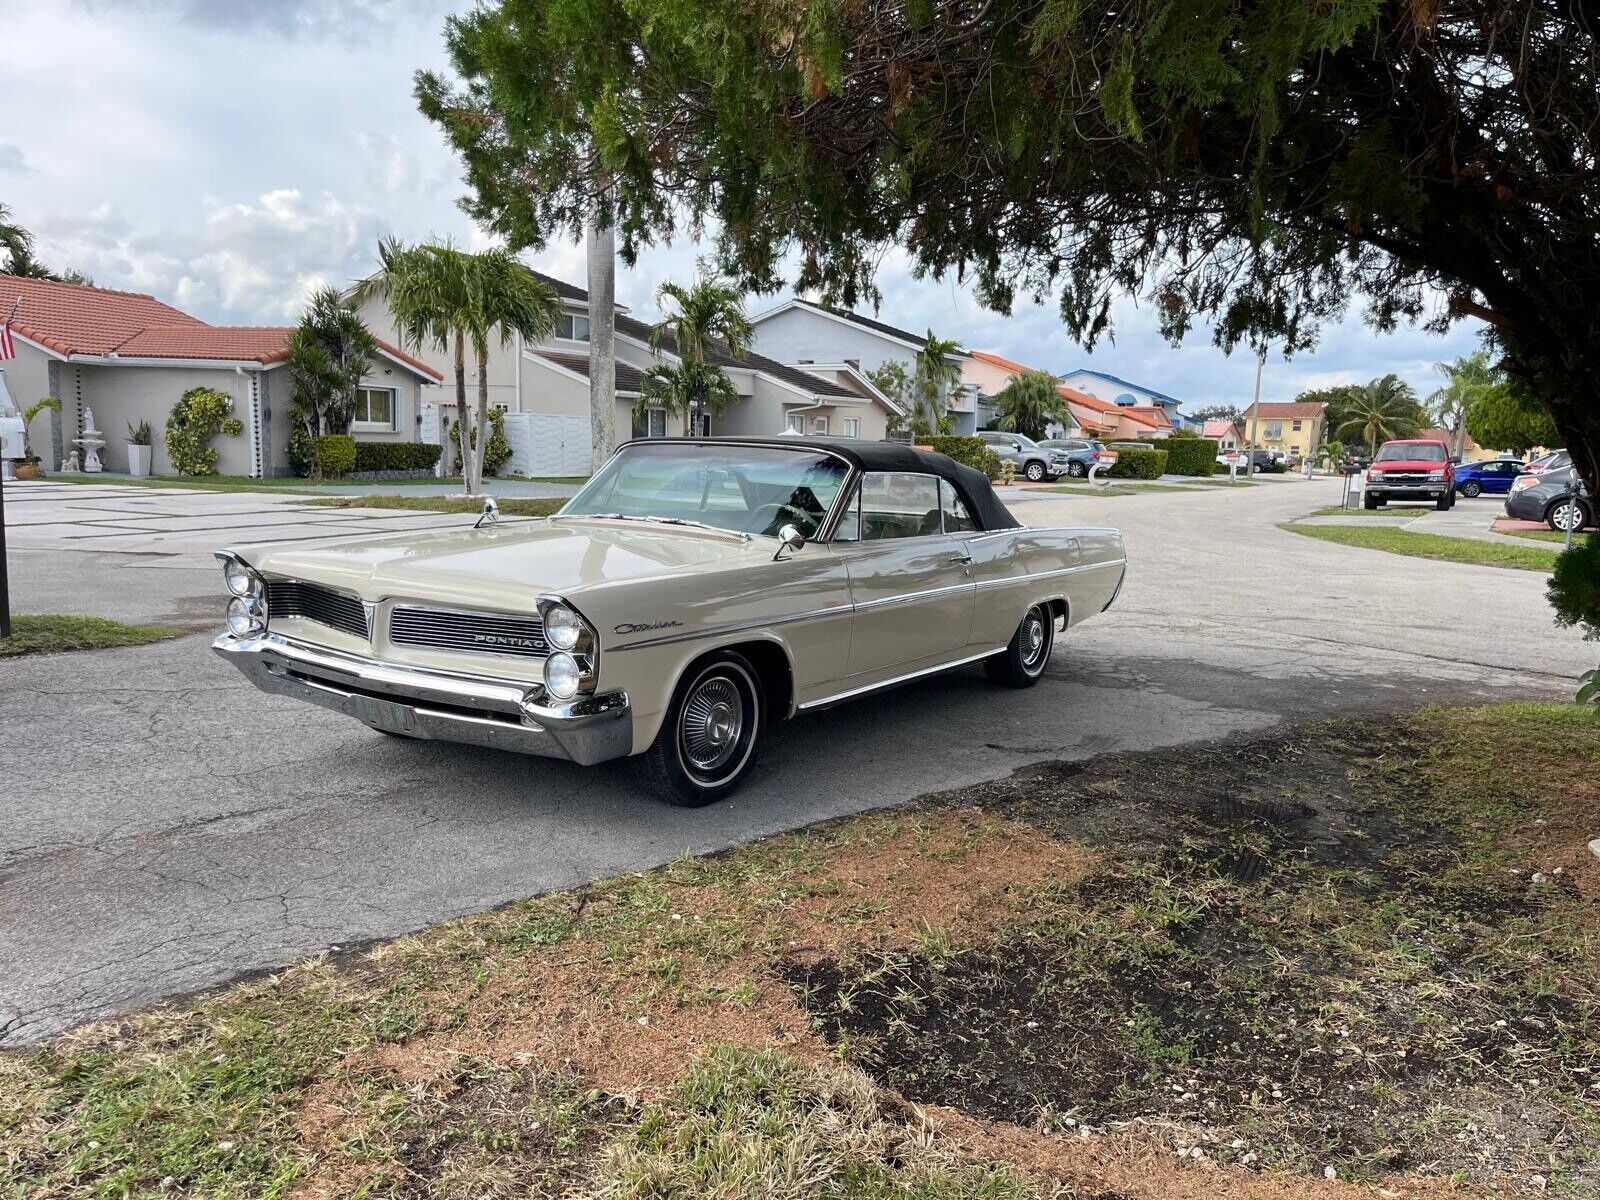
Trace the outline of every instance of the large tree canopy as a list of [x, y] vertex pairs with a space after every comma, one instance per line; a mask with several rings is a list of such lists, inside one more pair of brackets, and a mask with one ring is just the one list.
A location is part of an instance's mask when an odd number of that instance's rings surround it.
[[1151, 298], [1170, 337], [1210, 320], [1220, 345], [1273, 342], [1289, 352], [1313, 345], [1319, 324], [1359, 300], [1378, 329], [1418, 318], [1438, 329], [1467, 314], [1484, 320], [1505, 366], [1549, 406], [1591, 486], [1600, 486], [1600, 172], [1595, 155], [1600, 89], [1593, 10], [1582, 0], [1150, 0], [1099, 5], [1073, 0], [562, 0], [504, 0], [451, 21], [448, 38], [457, 78], [420, 75], [418, 99], [464, 157], [472, 190], [467, 209], [519, 246], [578, 229], [600, 180], [613, 181], [624, 257], [648, 240], [715, 220], [725, 273], [750, 289], [773, 289], [790, 252], [799, 256], [794, 284], [848, 304], [872, 293], [871, 276], [886, 244], [903, 244], [921, 271], [974, 274], [984, 301], [1004, 312], [1018, 296], [1054, 297], [1069, 332], [1087, 345], [1110, 333], [1111, 301], [1128, 292]]

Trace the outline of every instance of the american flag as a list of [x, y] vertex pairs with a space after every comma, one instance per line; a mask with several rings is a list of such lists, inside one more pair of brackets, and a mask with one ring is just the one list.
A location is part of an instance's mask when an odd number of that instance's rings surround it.
[[0, 362], [15, 358], [16, 354], [14, 339], [12, 333], [12, 325], [22, 302], [19, 295], [3, 325], [0, 325]]

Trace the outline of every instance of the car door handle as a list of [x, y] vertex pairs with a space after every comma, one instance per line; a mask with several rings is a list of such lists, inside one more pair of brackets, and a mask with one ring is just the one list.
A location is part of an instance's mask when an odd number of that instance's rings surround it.
[[949, 561], [957, 564], [968, 565], [972, 563], [973, 559], [971, 553], [959, 553], [951, 556]]

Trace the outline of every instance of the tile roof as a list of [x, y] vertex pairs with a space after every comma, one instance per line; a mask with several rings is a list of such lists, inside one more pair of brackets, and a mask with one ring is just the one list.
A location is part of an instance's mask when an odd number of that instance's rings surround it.
[[[738, 369], [759, 371], [793, 385], [811, 394], [821, 396], [857, 397], [859, 393], [856, 389], [787, 365], [755, 353], [747, 353], [741, 358], [722, 351], [713, 351], [709, 359], [723, 369]], [[618, 314], [615, 319], [615, 328], [618, 333], [648, 344], [651, 336], [652, 326], [645, 322]], [[661, 347], [667, 353], [676, 355], [675, 343], [669, 335], [662, 340]]]
[[1225, 419], [1217, 419], [1204, 422], [1202, 429], [1202, 436], [1209, 438], [1223, 437], [1238, 432], [1238, 422]]
[[[287, 359], [287, 339], [292, 326], [212, 326], [146, 294], [0, 275], [0, 297], [20, 295], [22, 300], [13, 327], [17, 333], [63, 356], [78, 355], [253, 362], [270, 365]], [[382, 351], [430, 378], [440, 380], [442, 375], [416, 358], [380, 339]], [[9, 305], [0, 300], [0, 306], [9, 311]]]
[[1180, 403], [1176, 398], [1143, 385], [1138, 384], [1108, 373], [1085, 368], [1078, 368], [1074, 370], [1063, 373], [1063, 377], [1075, 374], [1084, 374], [1113, 383], [1123, 387], [1141, 391], [1175, 405]]
[[1325, 404], [1317, 402], [1283, 402], [1254, 405], [1244, 411], [1243, 418], [1247, 421], [1253, 416], [1263, 419], [1305, 419], [1320, 417], [1326, 408]]
[[[614, 366], [615, 387], [618, 394], [637, 395], [642, 391], [643, 374], [637, 366], [623, 362], [616, 362]], [[536, 356], [554, 363], [587, 379], [590, 365], [588, 356], [575, 354], [561, 354], [540, 351], [534, 352]]]
[[1170, 427], [1170, 421], [1157, 419], [1147, 414], [1152, 410], [1149, 405], [1142, 411], [1130, 406], [1122, 406], [1070, 387], [1061, 383], [1056, 390], [1071, 403], [1101, 415], [1104, 419], [1097, 423], [1107, 427], [1114, 427], [1119, 418], [1125, 418], [1135, 423], [1152, 428]]
[[1159, 427], [1172, 427], [1173, 423], [1162, 407], [1158, 405], [1148, 406], [1121, 406], [1121, 411], [1125, 414], [1133, 416], [1137, 419], [1146, 419], [1151, 423]]
[[991, 352], [976, 350], [966, 352], [974, 359], [1017, 373], [1025, 372], [1033, 369], [1024, 365]]

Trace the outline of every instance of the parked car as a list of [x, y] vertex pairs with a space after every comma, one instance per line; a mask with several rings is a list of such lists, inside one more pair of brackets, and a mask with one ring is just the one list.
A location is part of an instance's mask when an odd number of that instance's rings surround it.
[[1065, 452], [1044, 447], [1025, 435], [998, 431], [982, 431], [978, 436], [1005, 461], [1012, 461], [1016, 473], [1032, 482], [1041, 482], [1054, 479], [1069, 472], [1070, 460]]
[[1045, 671], [1058, 633], [1110, 607], [1122, 586], [1126, 557], [1120, 532], [1102, 528], [1026, 529], [1005, 509], [981, 471], [899, 444], [788, 439], [651, 439], [625, 444], [556, 516], [495, 524], [491, 504], [474, 526], [241, 548], [218, 553], [231, 599], [215, 651], [263, 690], [320, 705], [392, 736], [462, 742], [591, 764], [631, 756], [644, 782], [668, 803], [696, 807], [730, 794], [751, 769], [768, 724], [961, 665], [980, 662], [996, 684], [1028, 688]]
[[1558, 471], [1568, 469], [1572, 464], [1570, 453], [1563, 449], [1550, 452], [1527, 463], [1524, 468], [1525, 473], [1538, 474], [1550, 471]]
[[1103, 443], [1096, 439], [1048, 439], [1037, 442], [1041, 448], [1064, 451], [1067, 456], [1067, 474], [1074, 477], [1085, 477], [1096, 463], [1105, 447]]
[[1596, 524], [1596, 505], [1573, 467], [1562, 470], [1523, 475], [1516, 479], [1505, 502], [1506, 515], [1518, 519], [1544, 522], [1553, 530], [1564, 533], [1569, 527], [1579, 530]]
[[1454, 471], [1447, 444], [1437, 439], [1396, 439], [1382, 443], [1367, 472], [1362, 504], [1369, 510], [1384, 506], [1390, 501], [1432, 502], [1439, 511], [1449, 510], [1454, 504]]
[[1485, 494], [1508, 494], [1513, 482], [1523, 471], [1525, 464], [1512, 458], [1461, 463], [1454, 467], [1455, 490], [1461, 496], [1472, 498]]

